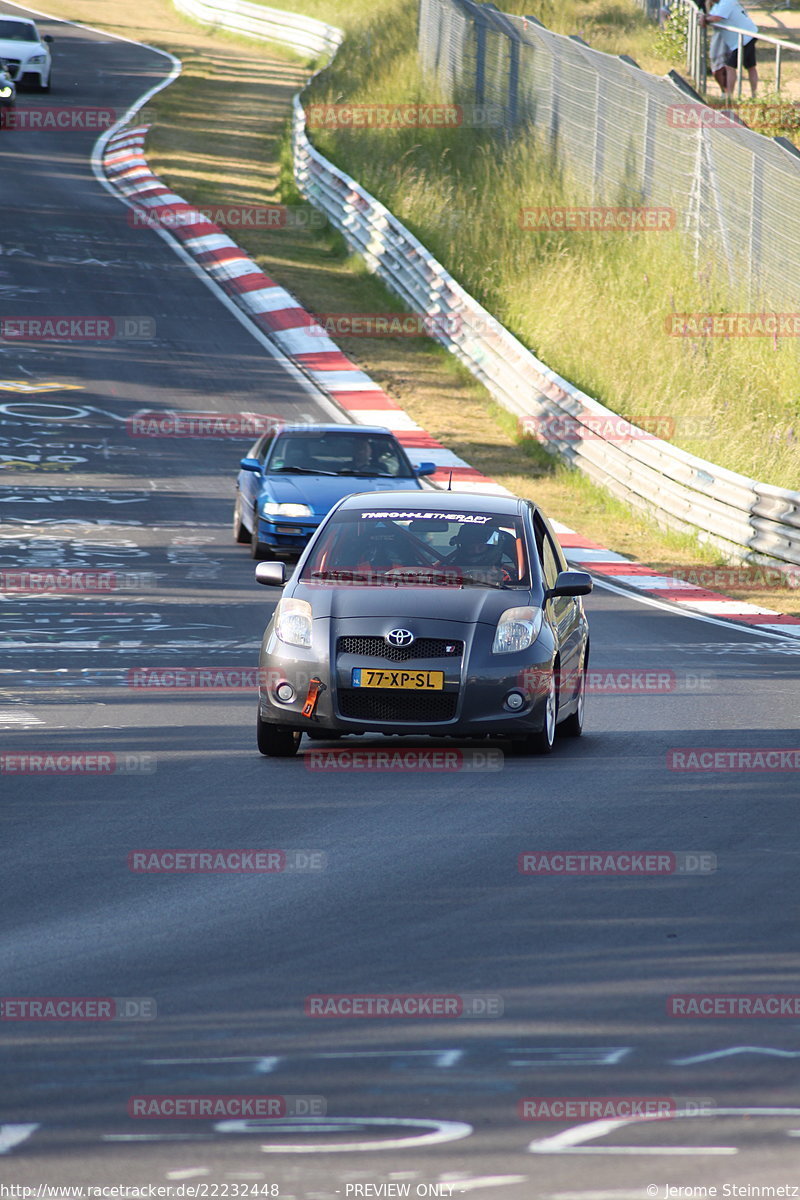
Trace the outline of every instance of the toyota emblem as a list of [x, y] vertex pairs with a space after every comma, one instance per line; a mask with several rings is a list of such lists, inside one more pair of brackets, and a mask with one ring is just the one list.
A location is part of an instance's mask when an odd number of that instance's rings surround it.
[[386, 636], [386, 641], [391, 645], [397, 647], [406, 647], [411, 645], [414, 640], [414, 636], [408, 629], [398, 628], [390, 631]]

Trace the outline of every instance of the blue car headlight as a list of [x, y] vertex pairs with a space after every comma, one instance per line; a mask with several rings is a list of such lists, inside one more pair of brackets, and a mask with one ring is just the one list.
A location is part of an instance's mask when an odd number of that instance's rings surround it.
[[265, 516], [279, 516], [289, 518], [294, 518], [309, 517], [313, 515], [312, 510], [308, 505], [297, 503], [280, 503], [272, 501], [263, 501], [260, 506], [261, 513]]

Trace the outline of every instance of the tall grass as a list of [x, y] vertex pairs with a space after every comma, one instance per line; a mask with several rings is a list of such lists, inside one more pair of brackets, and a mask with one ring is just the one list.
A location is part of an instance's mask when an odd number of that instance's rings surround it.
[[[465, 287], [551, 367], [617, 412], [636, 420], [647, 416], [674, 423], [674, 443], [734, 470], [783, 486], [800, 487], [800, 362], [796, 339], [675, 337], [664, 326], [671, 313], [744, 312], [753, 307], [710, 262], [699, 261], [680, 233], [529, 233], [520, 228], [519, 208], [586, 204], [589, 200], [528, 131], [507, 142], [488, 130], [372, 128], [312, 131], [314, 144], [375, 194], [409, 226]], [[376, 104], [439, 100], [419, 71], [416, 49], [416, 5], [414, 0], [385, 0], [369, 10], [349, 13], [353, 29], [333, 65], [313, 86], [312, 101]], [[550, 2], [541, 0], [543, 20]], [[329, 20], [338, 19], [331, 3]]]

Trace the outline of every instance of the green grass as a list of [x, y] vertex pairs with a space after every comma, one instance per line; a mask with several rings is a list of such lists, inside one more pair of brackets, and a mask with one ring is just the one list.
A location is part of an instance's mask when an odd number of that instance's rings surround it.
[[[665, 325], [671, 313], [742, 312], [754, 308], [709, 262], [698, 261], [680, 233], [530, 233], [519, 228], [519, 208], [586, 204], [589, 198], [562, 172], [529, 132], [503, 144], [492, 132], [469, 129], [373, 129], [314, 130], [313, 143], [394, 211], [466, 288], [551, 367], [615, 411], [635, 420], [645, 416], [674, 423], [674, 443], [715, 462], [775, 484], [796, 488], [800, 479], [800, 364], [796, 339], [746, 338], [688, 338], [667, 335]], [[420, 73], [416, 53], [416, 3], [412, 0], [386, 0], [379, 8], [349, 14], [358, 32], [347, 39], [332, 67], [312, 86], [309, 101], [385, 104], [403, 101], [441, 101]], [[621, 190], [605, 202], [619, 204], [634, 199]], [[331, 2], [330, 20], [342, 19]]]

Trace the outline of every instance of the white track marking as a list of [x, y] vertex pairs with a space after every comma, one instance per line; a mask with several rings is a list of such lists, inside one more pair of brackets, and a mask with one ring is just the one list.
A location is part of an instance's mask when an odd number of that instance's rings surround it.
[[511, 1176], [478, 1177], [470, 1179], [451, 1179], [447, 1177], [442, 1177], [439, 1182], [451, 1187], [453, 1195], [458, 1195], [464, 1192], [478, 1190], [483, 1188], [505, 1186], [518, 1183], [525, 1183], [529, 1177], [522, 1175], [515, 1175]]
[[678, 1146], [584, 1146], [583, 1143], [603, 1137], [625, 1127], [643, 1124], [655, 1124], [663, 1120], [694, 1119], [728, 1116], [765, 1117], [769, 1116], [800, 1117], [800, 1108], [749, 1108], [712, 1108], [695, 1111], [681, 1110], [668, 1116], [632, 1117], [592, 1121], [563, 1131], [549, 1138], [534, 1140], [528, 1147], [528, 1152], [536, 1154], [595, 1154], [633, 1156], [652, 1155], [678, 1156], [682, 1155], [703, 1156], [738, 1155], [738, 1148], [731, 1146], [708, 1146], [700, 1147]]
[[776, 1057], [787, 1058], [800, 1058], [800, 1051], [791, 1051], [767, 1047], [751, 1046], [737, 1046], [721, 1050], [706, 1053], [689, 1057], [671, 1060], [672, 1065], [693, 1065], [745, 1053], [760, 1054]]
[[38, 1123], [32, 1124], [8, 1124], [0, 1125], [0, 1154], [6, 1154], [12, 1149], [27, 1139], [35, 1131], [40, 1127]]
[[317, 1154], [366, 1152], [371, 1153], [435, 1145], [465, 1138], [473, 1132], [473, 1127], [467, 1123], [427, 1119], [354, 1117], [350, 1118], [313, 1118], [305, 1120], [299, 1125], [288, 1122], [231, 1121], [218, 1123], [214, 1128], [219, 1132], [247, 1132], [242, 1126], [248, 1126], [250, 1131], [256, 1133], [273, 1132], [277, 1134], [290, 1134], [296, 1131], [312, 1133], [321, 1130], [328, 1132], [345, 1132], [354, 1125], [361, 1133], [365, 1128], [374, 1130], [400, 1128], [425, 1131], [412, 1136], [376, 1141], [358, 1141], [343, 1143], [328, 1142], [303, 1144], [260, 1145], [262, 1153]]

